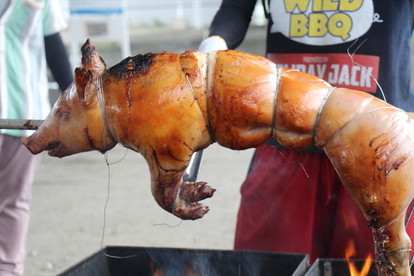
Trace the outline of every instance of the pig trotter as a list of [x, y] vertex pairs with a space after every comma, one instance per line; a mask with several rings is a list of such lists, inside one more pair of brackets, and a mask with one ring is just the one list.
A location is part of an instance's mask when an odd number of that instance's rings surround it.
[[216, 190], [208, 186], [206, 182], [183, 182], [181, 186], [180, 193], [180, 198], [186, 201], [191, 202], [196, 202], [213, 196], [213, 195]]
[[209, 207], [197, 202], [199, 201], [212, 196], [216, 190], [208, 186], [206, 182], [182, 182], [179, 189], [180, 190], [175, 202], [172, 207], [172, 213], [176, 216], [182, 219], [188, 220], [189, 219], [193, 220], [198, 219], [202, 217], [209, 211]]
[[184, 219], [189, 220], [187, 219], [195, 220], [200, 218], [204, 216], [209, 210], [208, 206], [198, 203], [194, 203], [188, 202], [182, 199], [178, 199], [177, 203], [173, 209], [172, 213], [178, 217], [182, 219]]
[[153, 166], [151, 171], [152, 177], [152, 192], [155, 199], [160, 206], [167, 211], [184, 220], [193, 220], [201, 218], [209, 211], [208, 207], [198, 202], [199, 201], [213, 196], [215, 189], [208, 186], [206, 182], [192, 182], [182, 181], [182, 178], [184, 170], [174, 171], [163, 170], [158, 158], [156, 163], [154, 159], [149, 159], [148, 162], [153, 165], [154, 161], [157, 165]]

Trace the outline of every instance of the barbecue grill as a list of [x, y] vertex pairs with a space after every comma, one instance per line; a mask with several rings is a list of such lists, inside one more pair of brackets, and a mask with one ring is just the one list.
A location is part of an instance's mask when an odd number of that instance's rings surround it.
[[[208, 250], [165, 248], [129, 247], [109, 246], [99, 251], [64, 272], [59, 276], [132, 276], [163, 275], [168, 276], [187, 275], [230, 276], [234, 275], [259, 276], [291, 275], [296, 276], [304, 275], [307, 269], [308, 257], [303, 254], [292, 254], [244, 251], [222, 250]], [[165, 274], [157, 274], [161, 271]]]

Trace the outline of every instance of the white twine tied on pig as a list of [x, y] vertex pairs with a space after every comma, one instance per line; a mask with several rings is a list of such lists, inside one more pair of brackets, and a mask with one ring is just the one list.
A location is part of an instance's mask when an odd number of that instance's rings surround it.
[[[354, 60], [354, 56], [359, 49], [367, 40], [368, 39], [366, 39], [360, 43], [352, 53], [351, 54], [350, 50], [358, 41], [358, 39], [356, 39], [347, 49], [347, 54], [349, 57], [353, 65], [357, 65], [361, 67], [361, 68], [365, 68], [364, 67], [362, 64], [358, 63]], [[385, 94], [381, 86], [378, 81], [372, 74], [373, 73], [369, 73], [370, 78], [371, 77], [378, 87], [378, 88], [380, 91], [383, 98], [384, 102], [387, 102]]]
[[[355, 61], [354, 56], [357, 52], [367, 40], [366, 39], [356, 46], [355, 50], [351, 52], [351, 48], [355, 46], [358, 41], [357, 38], [347, 49], [347, 54], [350, 60], [353, 65], [357, 65], [363, 68], [363, 65]], [[330, 87], [328, 90], [326, 95], [323, 100], [323, 104], [321, 104], [321, 108], [318, 112], [313, 133], [314, 133], [318, 126], [321, 113], [323, 109], [325, 103], [329, 97], [332, 92], [337, 88], [335, 87]], [[370, 73], [369, 74], [370, 76], [377, 85], [382, 97], [385, 103], [387, 102], [385, 94], [381, 86], [376, 78]], [[308, 179], [309, 175], [306, 169], [301, 162], [297, 162], [305, 174]], [[280, 76], [279, 68], [276, 63], [277, 80], [279, 80]], [[280, 150], [279, 153], [284, 160], [288, 163], [288, 160]], [[277, 90], [275, 94], [274, 106], [276, 109]], [[272, 125], [275, 126], [275, 119], [274, 117]], [[379, 108], [376, 108], [370, 111], [374, 111]], [[272, 138], [273, 136], [273, 130], [272, 128]], [[413, 264], [414, 262], [414, 255], [413, 257]], [[315, 134], [312, 136], [315, 137]], [[380, 109], [385, 107], [381, 107]], [[396, 107], [389, 107], [392, 108]], [[414, 204], [413, 207], [414, 209]]]
[[[106, 132], [107, 136], [112, 140], [110, 141], [115, 141], [115, 139], [110, 131], [105, 110], [106, 110], [105, 98], [103, 94], [103, 86], [102, 77], [100, 74], [97, 78], [97, 82], [98, 84], [99, 85], [95, 86], [95, 90], [98, 101], [99, 108], [102, 116], [103, 124], [104, 128], [102, 131], [102, 136], [104, 136], [104, 132]], [[102, 145], [105, 146], [105, 144]]]

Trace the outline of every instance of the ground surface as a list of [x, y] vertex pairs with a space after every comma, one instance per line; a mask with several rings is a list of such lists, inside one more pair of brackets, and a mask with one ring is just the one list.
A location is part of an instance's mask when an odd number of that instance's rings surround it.
[[115, 163], [108, 166], [104, 155], [96, 152], [86, 153], [60, 159], [52, 158], [45, 155], [33, 189], [32, 219], [28, 239], [28, 255], [26, 261], [26, 275], [47, 276], [59, 273], [107, 245], [125, 245], [130, 246], [228, 249], [232, 248], [237, 209], [239, 201], [239, 186], [245, 175], [252, 151], [234, 152], [215, 145], [205, 151], [199, 179], [206, 181], [217, 189], [215, 196], [205, 201], [211, 210], [202, 220], [192, 221], [183, 221], [162, 210], [152, 198], [149, 185], [149, 172], [145, 161], [139, 154], [118, 146], [107, 155], [108, 163]]

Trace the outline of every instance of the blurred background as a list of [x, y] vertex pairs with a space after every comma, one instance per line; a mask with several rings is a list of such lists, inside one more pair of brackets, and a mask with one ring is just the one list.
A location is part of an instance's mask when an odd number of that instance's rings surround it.
[[[79, 62], [76, 55], [79, 51], [79, 45], [84, 42], [84, 37], [89, 37], [97, 43], [101, 42], [107, 47], [118, 47], [116, 51], [110, 51], [119, 55], [113, 57], [117, 60], [131, 54], [165, 51], [184, 51], [190, 49], [197, 49], [201, 39], [206, 37], [208, 33], [208, 27], [220, 5], [221, 0], [155, 0], [149, 1], [139, 0], [135, 1], [127, 0], [105, 0], [101, 1], [87, 0], [66, 0], [70, 27], [67, 40], [73, 58], [71, 62], [75, 65]], [[260, 35], [255, 42], [242, 47], [248, 51], [260, 54], [264, 54], [264, 29], [266, 21], [260, 0], [253, 16], [251, 25], [255, 36]]]

